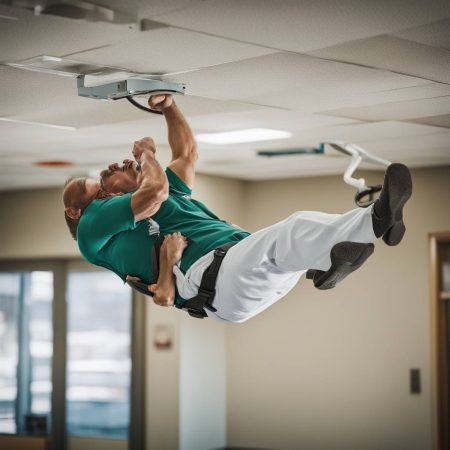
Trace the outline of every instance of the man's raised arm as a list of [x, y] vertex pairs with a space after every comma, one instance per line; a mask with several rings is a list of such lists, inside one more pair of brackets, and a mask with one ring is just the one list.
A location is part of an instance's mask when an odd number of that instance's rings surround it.
[[185, 118], [173, 100], [171, 95], [156, 95], [149, 98], [149, 106], [153, 109], [162, 111], [166, 120], [168, 128], [168, 138], [172, 153], [172, 160], [168, 167], [192, 189], [194, 184], [195, 176], [195, 165], [198, 157], [196, 141], [190, 127]]
[[168, 198], [168, 185], [166, 176], [162, 168], [156, 160], [155, 155], [156, 148], [154, 142], [151, 138], [145, 138], [135, 142], [133, 150], [133, 154], [137, 162], [140, 164], [141, 170], [138, 180], [138, 189], [132, 194], [131, 201], [131, 205], [135, 218], [136, 222], [142, 220], [151, 216], [157, 212], [162, 204]]

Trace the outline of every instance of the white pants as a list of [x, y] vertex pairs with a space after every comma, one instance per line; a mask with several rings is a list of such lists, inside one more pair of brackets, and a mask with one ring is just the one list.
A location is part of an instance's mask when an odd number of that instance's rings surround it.
[[[222, 321], [239, 323], [245, 321], [266, 309], [287, 294], [296, 284], [302, 275], [309, 269], [327, 270], [331, 267], [330, 251], [335, 244], [344, 241], [350, 241], [362, 243], [372, 243], [377, 239], [373, 231], [371, 214], [373, 207], [355, 209], [344, 214], [329, 214], [311, 211], [297, 212], [284, 220], [249, 236], [231, 248], [222, 262], [216, 284], [216, 294], [213, 305], [217, 310], [216, 314], [207, 310], [208, 315]], [[176, 265], [174, 269], [178, 291], [183, 298], [188, 299], [197, 295], [203, 273], [213, 260], [213, 251], [200, 258], [184, 275]]]

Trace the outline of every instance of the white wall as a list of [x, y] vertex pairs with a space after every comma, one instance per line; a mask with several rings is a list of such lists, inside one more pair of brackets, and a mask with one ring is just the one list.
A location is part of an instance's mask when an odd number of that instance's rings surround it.
[[[313, 288], [310, 280], [302, 280], [292, 293], [259, 316], [241, 325], [228, 326], [228, 397], [228, 445], [278, 449], [338, 450], [393, 449], [426, 450], [431, 448], [430, 329], [428, 232], [450, 230], [450, 211], [447, 198], [450, 191], [450, 172], [448, 168], [417, 170], [413, 172], [414, 194], [406, 209], [407, 235], [399, 247], [390, 248], [380, 241], [376, 246], [375, 253], [360, 270], [332, 291], [320, 291]], [[353, 191], [336, 176], [278, 181], [247, 183], [246, 190], [244, 227], [256, 230], [282, 219], [297, 210], [320, 210], [330, 212], [341, 212], [353, 208]], [[423, 389], [421, 395], [409, 395], [409, 368], [421, 368]], [[381, 182], [381, 173], [365, 173], [369, 182]]]
[[[179, 450], [206, 450], [225, 447], [226, 443], [226, 328], [221, 324], [210, 319], [203, 320], [195, 319], [184, 313], [181, 316], [181, 323], [180, 390], [180, 431]], [[202, 176], [197, 181], [194, 195], [210, 207], [218, 215], [234, 223], [243, 225], [244, 198], [243, 183], [219, 178]]]
[[214, 320], [200, 320], [184, 315], [181, 320], [180, 395], [180, 433], [179, 450], [208, 450], [226, 447], [226, 328]]

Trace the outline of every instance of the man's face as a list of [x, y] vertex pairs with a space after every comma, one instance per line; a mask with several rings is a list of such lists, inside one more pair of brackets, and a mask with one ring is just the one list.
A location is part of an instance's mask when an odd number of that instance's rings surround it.
[[137, 180], [138, 174], [137, 167], [137, 163], [131, 160], [124, 160], [122, 165], [115, 163], [109, 165], [107, 169], [103, 170], [100, 174], [102, 187], [107, 191], [113, 193], [126, 193], [134, 191], [137, 189]]

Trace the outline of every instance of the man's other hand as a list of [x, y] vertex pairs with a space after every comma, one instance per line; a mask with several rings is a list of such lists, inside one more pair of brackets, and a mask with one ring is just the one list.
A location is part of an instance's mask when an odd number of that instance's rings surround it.
[[158, 111], [162, 111], [167, 108], [171, 106], [173, 102], [173, 99], [171, 94], [156, 94], [158, 95], [153, 95], [149, 97], [148, 103], [149, 107], [154, 110]]
[[156, 151], [156, 148], [155, 143], [153, 139], [149, 137], [145, 137], [135, 142], [134, 143], [132, 153], [137, 163], [139, 164], [141, 163], [142, 155], [145, 151], [151, 151], [154, 155]]
[[161, 251], [167, 259], [169, 265], [173, 266], [179, 262], [185, 249], [188, 245], [187, 239], [178, 232], [171, 234], [165, 236], [164, 241], [161, 247]]

